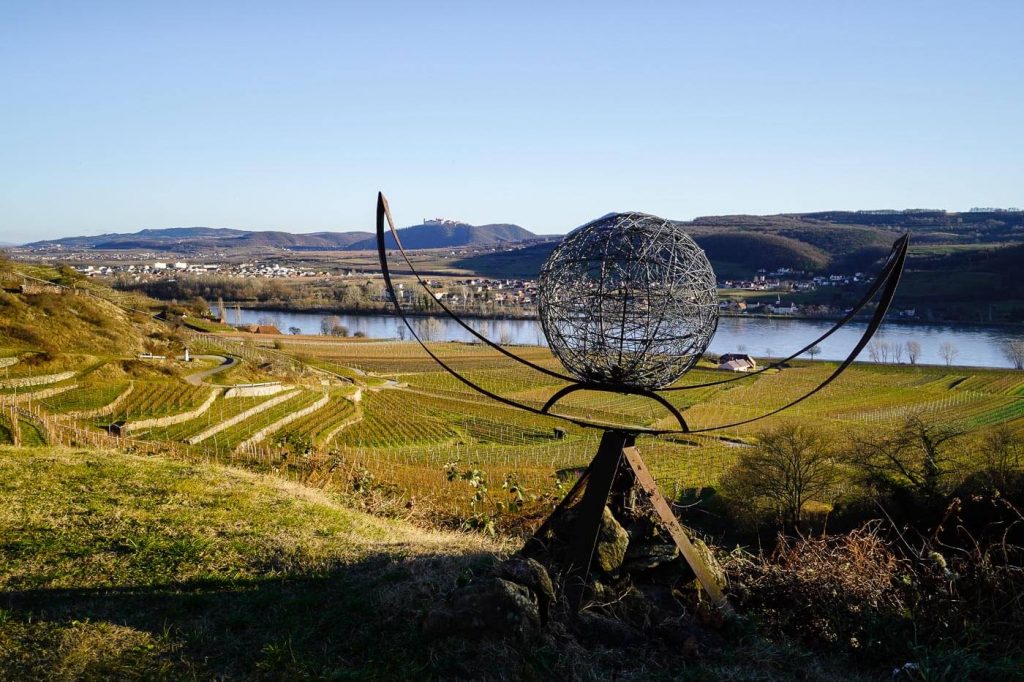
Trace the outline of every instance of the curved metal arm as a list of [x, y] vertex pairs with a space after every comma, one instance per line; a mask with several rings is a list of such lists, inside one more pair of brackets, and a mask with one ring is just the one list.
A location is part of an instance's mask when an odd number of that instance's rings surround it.
[[864, 334], [846, 359], [837, 367], [833, 373], [815, 388], [783, 406], [757, 417], [722, 425], [693, 430], [692, 433], [700, 433], [743, 425], [777, 414], [803, 401], [822, 390], [840, 375], [852, 363], [867, 344], [882, 323], [894, 296], [905, 264], [909, 234], [902, 237], [903, 245], [899, 252], [892, 271], [886, 279], [885, 288], [870, 322]]
[[813, 347], [829, 337], [853, 319], [873, 298], [892, 275], [895, 269], [901, 274], [909, 243], [909, 232], [895, 242], [888, 258], [885, 264], [872, 284], [858, 302], [826, 332], [791, 355], [756, 371], [725, 379], [709, 382], [657, 389], [658, 392], [666, 392], [704, 388], [743, 380], [782, 366], [806, 352]]
[[[476, 338], [506, 356], [535, 370], [562, 381], [575, 382], [577, 379], [546, 368], [516, 355], [486, 337], [465, 322], [458, 316], [440, 299], [434, 298], [434, 302], [451, 318]], [[411, 260], [401, 244], [387, 201], [383, 194], [379, 192], [378, 203], [377, 238], [379, 247], [384, 246], [384, 238], [382, 217], [386, 218], [390, 232], [401, 255], [418, 283], [429, 293], [429, 286], [422, 279], [412, 264]], [[398, 305], [396, 293], [389, 285], [388, 289], [396, 306]], [[384, 267], [385, 252], [379, 248], [382, 268]]]
[[645, 389], [622, 387], [612, 387], [600, 384], [578, 383], [564, 387], [550, 397], [540, 411], [548, 415], [551, 407], [564, 397], [576, 391], [585, 390], [631, 394], [646, 397], [654, 400], [667, 409], [680, 425], [683, 433], [690, 433], [688, 425], [679, 410], [663, 397], [649, 390]]

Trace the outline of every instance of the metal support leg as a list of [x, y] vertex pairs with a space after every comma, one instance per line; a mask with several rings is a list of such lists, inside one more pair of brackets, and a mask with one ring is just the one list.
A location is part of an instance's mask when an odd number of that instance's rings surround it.
[[575, 613], [581, 605], [600, 526], [601, 518], [619, 467], [624, 448], [634, 445], [635, 437], [631, 434], [608, 430], [603, 436], [598, 451], [589, 469], [590, 473], [582, 500], [575, 508], [578, 515], [575, 525], [569, 554], [571, 563], [567, 568], [565, 579], [565, 591], [571, 611]]

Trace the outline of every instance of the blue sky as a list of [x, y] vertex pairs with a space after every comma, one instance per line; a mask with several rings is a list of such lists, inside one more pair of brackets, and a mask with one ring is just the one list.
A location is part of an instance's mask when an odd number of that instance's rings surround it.
[[559, 233], [609, 211], [639, 210], [682, 219], [699, 215], [871, 208], [1023, 206], [1024, 195], [1024, 2], [816, 2], [460, 3], [54, 2], [3, 0], [0, 14], [0, 241], [190, 225], [305, 231], [370, 229], [376, 190], [385, 190], [401, 225], [440, 215], [475, 222], [514, 222], [540, 233]]

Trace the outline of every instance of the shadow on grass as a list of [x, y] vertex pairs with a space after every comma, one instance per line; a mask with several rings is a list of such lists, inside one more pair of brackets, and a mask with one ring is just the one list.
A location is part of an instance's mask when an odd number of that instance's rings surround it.
[[394, 679], [431, 677], [439, 653], [424, 642], [418, 627], [420, 615], [461, 577], [485, 569], [494, 558], [487, 554], [447, 555], [405, 558], [381, 554], [316, 575], [285, 575], [256, 580], [204, 580], [163, 585], [81, 589], [48, 589], [17, 591], [0, 596], [0, 677], [23, 678], [48, 677], [62, 667], [72, 634], [83, 626], [113, 625], [116, 632], [144, 633], [143, 643], [114, 649], [115, 653], [96, 651], [93, 660], [80, 661], [73, 677], [102, 677], [112, 674], [134, 677], [271, 678]]

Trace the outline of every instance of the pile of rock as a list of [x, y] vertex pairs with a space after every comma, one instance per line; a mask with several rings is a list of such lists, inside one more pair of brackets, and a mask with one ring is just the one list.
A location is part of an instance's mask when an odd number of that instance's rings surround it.
[[[632, 489], [614, 494], [604, 510], [580, 614], [571, 614], [564, 596], [564, 580], [576, 524], [576, 513], [572, 507], [554, 519], [542, 537], [533, 538], [521, 552], [496, 566], [488, 575], [480, 576], [456, 591], [429, 613], [423, 625], [428, 633], [438, 637], [453, 634], [468, 636], [495, 635], [525, 637], [553, 621], [563, 623], [582, 640], [614, 646], [642, 640], [663, 640], [672, 646], [695, 649], [702, 638], [696, 623], [707, 624], [718, 615], [702, 600], [693, 573], [653, 513]], [[724, 587], [724, 573], [703, 543], [693, 540]]]

